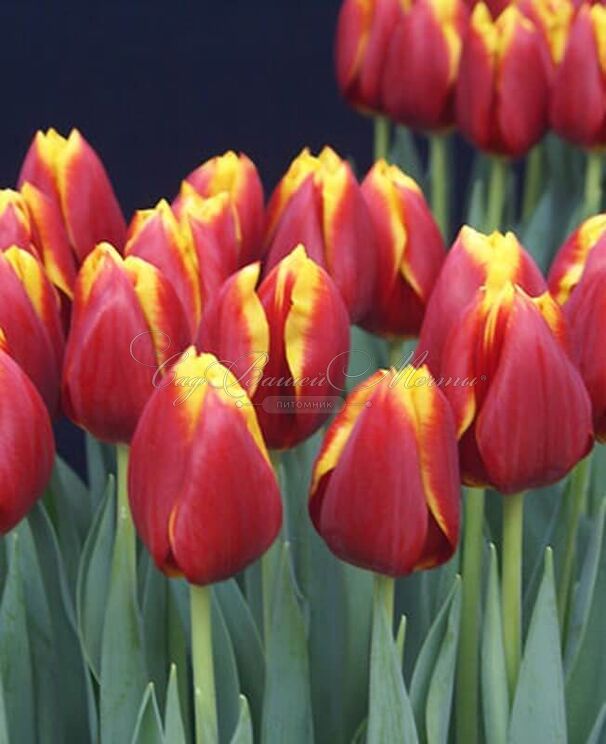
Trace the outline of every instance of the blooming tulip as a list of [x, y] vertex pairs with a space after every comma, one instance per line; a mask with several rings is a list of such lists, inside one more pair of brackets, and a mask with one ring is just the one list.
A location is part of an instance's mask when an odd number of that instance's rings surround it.
[[418, 346], [422, 361], [426, 362], [435, 376], [442, 374], [441, 365], [443, 347], [453, 322], [458, 323], [462, 313], [473, 298], [477, 289], [489, 282], [512, 282], [519, 285], [531, 296], [543, 294], [546, 289], [545, 280], [532, 258], [520, 244], [513, 233], [502, 234], [495, 232], [490, 235], [485, 235], [465, 225], [461, 230], [452, 248], [449, 252], [428, 303]]
[[329, 428], [314, 466], [308, 510], [315, 527], [337, 557], [355, 565], [384, 574], [397, 576], [438, 565], [448, 560], [457, 548], [459, 527], [459, 476], [454, 422], [450, 408], [443, 394], [435, 385], [426, 366], [418, 369], [409, 366], [399, 372], [380, 370], [353, 391]]
[[[66, 139], [52, 128], [45, 133], [38, 131], [24, 160], [19, 177], [19, 187], [29, 184], [48, 197], [64, 223], [77, 266], [81, 264], [98, 242], [108, 241], [121, 250], [124, 243], [126, 228], [125, 221], [103, 164], [96, 153], [77, 130], [73, 129]], [[51, 226], [44, 222], [37, 224], [40, 231], [50, 230]]]
[[591, 6], [583, 3], [572, 23], [562, 59], [555, 74], [552, 87], [550, 107], [550, 123], [555, 132], [574, 143], [588, 148], [606, 145], [606, 57], [604, 53], [606, 38], [606, 8], [600, 5]]
[[390, 36], [383, 76], [382, 98], [385, 110], [390, 117], [407, 126], [425, 130], [442, 129], [454, 124], [454, 93], [462, 46], [462, 37], [466, 29], [468, 18], [468, 10], [463, 0], [415, 0], [404, 5], [404, 9]]
[[389, 336], [415, 336], [419, 333], [426, 305], [445, 257], [445, 248], [440, 232], [420, 189], [414, 180], [405, 175], [400, 169], [381, 160], [374, 165], [362, 184], [362, 190], [375, 227], [377, 254], [377, 274], [374, 300], [369, 313], [360, 324], [372, 331]]
[[3, 300], [0, 306], [0, 324], [13, 357], [35, 385], [52, 415], [57, 412], [64, 342], [58, 297], [39, 260], [26, 250], [13, 246], [4, 251], [0, 251], [0, 290]]
[[[262, 248], [264, 221], [264, 197], [262, 184], [255, 165], [246, 155], [228, 151], [224, 155], [215, 157], [205, 162], [186, 177], [185, 182], [201, 196], [207, 198], [226, 192], [235, 215], [239, 245], [238, 266], [243, 266], [259, 258]], [[173, 205], [179, 214], [184, 196], [182, 192]]]
[[143, 413], [132, 443], [129, 471], [129, 498], [134, 521], [140, 535], [159, 569], [169, 574], [182, 574], [191, 583], [203, 585], [224, 580], [238, 573], [264, 553], [274, 540], [281, 525], [282, 511], [279, 491], [253, 407], [234, 376], [210, 354], [196, 355], [192, 346], [182, 357], [153, 394]]
[[549, 78], [552, 80], [556, 70], [563, 57], [570, 26], [575, 14], [575, 6], [571, 0], [519, 0], [517, 6], [533, 23], [542, 36], [544, 55]]
[[441, 374], [454, 383], [445, 386], [444, 390], [454, 410], [460, 444], [460, 457], [462, 476], [465, 483], [474, 486], [491, 486], [506, 494], [544, 486], [560, 480], [592, 447], [591, 408], [583, 381], [569, 356], [566, 323], [561, 310], [549, 293], [533, 298], [510, 282], [493, 282], [489, 280], [484, 288], [479, 289], [457, 324], [452, 329], [444, 349]]
[[597, 437], [602, 442], [606, 441], [606, 358], [604, 348], [604, 339], [606, 335], [606, 241], [600, 240], [591, 251], [584, 271], [578, 283], [572, 290], [564, 310], [570, 325], [574, 359], [577, 363], [592, 403], [594, 429]]
[[462, 133], [481, 149], [491, 153], [515, 157], [525, 154], [543, 135], [547, 126], [548, 104], [548, 75], [540, 34], [531, 21], [514, 6], [508, 6], [495, 22], [491, 19], [489, 9], [480, 2], [473, 10], [462, 52], [456, 94], [456, 119]]
[[0, 475], [2, 482], [0, 501], [0, 533], [6, 534], [26, 515], [42, 493], [49, 479], [53, 464], [55, 451], [53, 434], [48, 413], [42, 400], [28, 377], [10, 355], [10, 348], [3, 333], [0, 330], [0, 388], [2, 399], [0, 407], [0, 430], [2, 434], [0, 454]]
[[564, 305], [581, 279], [588, 257], [597, 245], [602, 243], [606, 237], [606, 213], [591, 217], [583, 222], [568, 238], [558, 251], [550, 269], [548, 280], [550, 292], [560, 304]]
[[126, 443], [130, 441], [141, 412], [168, 361], [189, 344], [189, 329], [180, 303], [170, 283], [152, 264], [133, 256], [122, 259], [116, 250], [107, 243], [101, 243], [86, 259], [80, 271], [76, 285], [72, 323], [66, 350], [63, 374], [63, 399], [66, 412], [70, 418], [102, 440]]
[[375, 254], [373, 225], [359, 186], [348, 163], [340, 159], [332, 149], [325, 147], [317, 158], [306, 149], [296, 158], [272, 195], [268, 208], [268, 214], [266, 270], [270, 270], [299, 243], [304, 244], [310, 257], [329, 273], [343, 296], [353, 322], [357, 322], [369, 311], [375, 274]]

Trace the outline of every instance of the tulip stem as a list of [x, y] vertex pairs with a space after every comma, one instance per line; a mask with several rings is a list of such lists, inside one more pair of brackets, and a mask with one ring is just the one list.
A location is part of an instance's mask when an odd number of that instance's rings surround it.
[[135, 575], [136, 571], [136, 535], [130, 509], [128, 498], [128, 477], [129, 445], [117, 444], [116, 450], [117, 490], [116, 537], [120, 534], [126, 546], [130, 571], [132, 565], [132, 574]]
[[376, 161], [380, 159], [388, 159], [390, 142], [390, 121], [385, 117], [378, 115], [374, 117], [374, 160]]
[[449, 176], [448, 172], [449, 160], [449, 142], [446, 135], [435, 135], [430, 138], [429, 147], [431, 198], [432, 211], [444, 239], [448, 241], [449, 233]]
[[565, 626], [567, 619], [567, 609], [575, 556], [578, 527], [586, 498], [590, 479], [590, 465], [591, 457], [587, 456], [577, 464], [571, 475], [569, 483], [569, 489], [566, 494], [569, 507], [565, 548], [563, 567], [558, 588], [558, 614], [562, 638], [565, 637]]
[[375, 574], [375, 590], [380, 598], [385, 609], [390, 627], [393, 628], [394, 607], [395, 585], [395, 581], [392, 577], [380, 574]]
[[532, 149], [527, 158], [524, 185], [524, 192], [522, 210], [522, 219], [525, 223], [529, 220], [535, 210], [541, 195], [541, 190], [543, 159], [543, 151], [541, 143]]
[[584, 195], [583, 216], [586, 218], [599, 212], [601, 207], [602, 197], [602, 152], [592, 151], [587, 154], [587, 162], [585, 176], [585, 188]]
[[485, 494], [484, 489], [468, 488], [464, 500], [464, 508], [462, 570], [462, 605], [457, 670], [456, 695], [456, 715], [457, 743], [462, 744], [476, 744], [478, 738], [479, 656], [481, 586], [484, 541], [483, 536], [484, 510]]
[[218, 740], [218, 734], [212, 644], [211, 610], [212, 600], [212, 591], [210, 586], [198, 586], [191, 584], [190, 589], [190, 599], [194, 693], [196, 744], [215, 744]]
[[503, 637], [510, 701], [514, 698], [521, 657], [522, 595], [522, 559], [524, 492], [503, 497], [502, 589]]
[[491, 158], [490, 175], [487, 207], [486, 211], [485, 232], [490, 232], [500, 229], [502, 225], [507, 186], [508, 166], [508, 161], [501, 157], [495, 156]]

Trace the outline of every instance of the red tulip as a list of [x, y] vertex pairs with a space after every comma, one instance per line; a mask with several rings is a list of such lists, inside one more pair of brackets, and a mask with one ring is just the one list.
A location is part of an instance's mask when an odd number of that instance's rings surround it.
[[574, 143], [588, 148], [606, 145], [606, 56], [604, 52], [606, 41], [606, 8], [600, 5], [591, 6], [585, 2], [579, 10], [571, 26], [563, 56], [555, 74], [552, 87], [550, 109], [550, 123], [555, 132]]
[[562, 312], [549, 293], [533, 299], [515, 284], [489, 281], [476, 295], [450, 333], [443, 354], [441, 375], [450, 381], [443, 388], [454, 410], [460, 444], [461, 474], [466, 485], [491, 486], [506, 494], [544, 486], [559, 480], [590, 450], [593, 441], [590, 403], [582, 380], [568, 353], [567, 328]]
[[143, 413], [132, 443], [129, 471], [129, 498], [134, 521], [140, 535], [159, 569], [169, 574], [182, 574], [190, 582], [202, 585], [224, 580], [238, 573], [264, 553], [278, 534], [282, 517], [280, 494], [253, 407], [233, 375], [210, 354], [196, 355], [192, 346], [182, 357], [152, 396]]
[[424, 130], [444, 129], [454, 124], [454, 92], [458, 74], [463, 38], [468, 22], [468, 10], [463, 0], [414, 0], [404, 5], [402, 14], [391, 32], [383, 75], [382, 98], [385, 110], [390, 117], [407, 126]]
[[100, 439], [111, 442], [129, 443], [144, 406], [168, 363], [189, 344], [189, 329], [180, 303], [170, 283], [152, 264], [133, 256], [122, 259], [115, 249], [107, 243], [102, 243], [90, 254], [81, 268], [76, 285], [71, 329], [67, 344], [63, 374], [63, 398], [65, 411], [71, 419]]
[[501, 234], [497, 232], [487, 236], [464, 225], [448, 254], [428, 303], [418, 346], [421, 361], [426, 362], [435, 376], [442, 375], [442, 355], [445, 342], [453, 323], [458, 324], [464, 310], [474, 297], [477, 289], [490, 282], [512, 282], [521, 286], [531, 297], [543, 294], [547, 287], [541, 272], [531, 257], [520, 244], [513, 233]]
[[517, 6], [534, 24], [542, 38], [545, 62], [550, 80], [552, 80], [556, 70], [563, 57], [570, 26], [573, 20], [576, 11], [574, 3], [569, 0], [519, 0]]
[[3, 401], [0, 407], [0, 430], [2, 434], [2, 446], [0, 460], [0, 477], [2, 481], [2, 489], [0, 499], [0, 532], [5, 535], [24, 518], [42, 493], [50, 477], [55, 453], [54, 440], [48, 412], [42, 400], [28, 377], [11, 357], [8, 343], [0, 330], [0, 387]]
[[13, 357], [35, 385], [52, 415], [57, 412], [59, 399], [61, 371], [64, 347], [64, 341], [58, 296], [38, 259], [26, 250], [14, 246], [0, 252], [0, 290], [3, 300], [0, 306], [0, 324]]
[[328, 272], [340, 290], [353, 322], [360, 320], [369, 311], [376, 268], [373, 225], [359, 186], [348, 163], [340, 159], [332, 149], [325, 147], [317, 158], [305, 149], [294, 161], [272, 195], [268, 208], [268, 213], [266, 270], [270, 270], [299, 243], [304, 244], [310, 257]]
[[606, 237], [606, 213], [591, 217], [583, 222], [568, 238], [558, 251], [552, 264], [548, 278], [550, 292], [562, 306], [566, 303], [574, 289], [580, 281], [590, 254], [594, 250], [595, 246], [602, 243]]
[[[45, 133], [38, 131], [24, 160], [19, 177], [19, 188], [28, 183], [50, 199], [57, 213], [51, 223], [59, 216], [63, 222], [78, 266], [99, 242], [107, 240], [122, 250], [126, 232], [125, 221], [105, 169], [97, 154], [76, 129], [72, 130], [66, 139], [51, 128]], [[39, 231], [48, 231], [55, 228], [44, 220], [38, 223]]]
[[584, 271], [578, 283], [572, 290], [564, 310], [570, 325], [574, 357], [584, 381], [592, 403], [593, 421], [596, 437], [602, 442], [606, 441], [606, 359], [604, 353], [604, 339], [606, 335], [606, 240], [600, 240], [591, 251]]
[[462, 51], [456, 94], [456, 115], [457, 123], [463, 134], [477, 147], [490, 153], [515, 157], [525, 154], [546, 133], [548, 113], [548, 74], [540, 34], [530, 20], [516, 7], [511, 5], [493, 22], [488, 8], [480, 2], [473, 11]]
[[[201, 196], [207, 198], [223, 193], [227, 194], [235, 215], [239, 247], [238, 254], [238, 268], [260, 258], [263, 245], [264, 213], [264, 197], [262, 184], [255, 165], [246, 155], [228, 151], [224, 155], [215, 157], [205, 162], [186, 177], [185, 182]], [[184, 197], [182, 192], [173, 205], [178, 214]]]
[[456, 550], [459, 530], [459, 477], [455, 431], [451, 410], [443, 394], [435, 385], [426, 366], [418, 369], [408, 366], [399, 372], [380, 370], [354, 390], [329, 428], [314, 466], [309, 505], [309, 512], [315, 527], [330, 548], [339, 558], [366, 569], [393, 576], [405, 575], [415, 570], [434, 567], [448, 560]]
[[374, 332], [389, 336], [416, 336], [419, 332], [427, 303], [445, 257], [445, 247], [438, 227], [418, 185], [398, 168], [381, 160], [374, 165], [362, 184], [362, 190], [374, 224], [377, 250], [377, 275], [374, 297], [369, 314], [362, 320], [361, 325]]

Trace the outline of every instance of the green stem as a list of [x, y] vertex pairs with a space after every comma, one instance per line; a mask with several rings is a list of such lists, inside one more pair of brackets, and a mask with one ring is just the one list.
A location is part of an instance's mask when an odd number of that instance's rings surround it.
[[502, 594], [503, 636], [510, 701], [514, 698], [521, 657], [522, 595], [522, 554], [524, 493], [503, 496]]
[[121, 535], [122, 539], [127, 546], [128, 556], [128, 569], [134, 577], [136, 571], [136, 535], [134, 525], [132, 519], [128, 498], [128, 473], [129, 451], [128, 445], [118, 444], [116, 448], [117, 482], [117, 502], [116, 525], [116, 533]]
[[570, 478], [569, 505], [569, 513], [567, 521], [567, 529], [563, 567], [558, 588], [558, 615], [563, 639], [565, 635], [564, 631], [567, 618], [567, 609], [575, 556], [578, 527], [586, 498], [590, 476], [590, 463], [591, 457], [587, 456], [577, 464]]
[[379, 596], [386, 611], [390, 626], [391, 628], [393, 624], [394, 610], [395, 581], [392, 577], [380, 574], [375, 574], [375, 590]]
[[446, 241], [449, 236], [449, 175], [448, 170], [449, 160], [448, 145], [449, 141], [446, 135], [435, 135], [430, 138], [429, 145], [430, 151], [429, 155], [430, 167], [431, 201], [432, 211], [443, 237]]
[[[271, 624], [271, 619], [273, 603], [273, 590], [276, 571], [276, 567], [280, 552], [280, 540], [276, 540], [274, 543], [261, 558], [261, 574], [262, 590], [263, 612], [263, 631], [266, 647], [267, 645]], [[282, 489], [281, 466], [281, 452], [276, 450], [271, 450], [269, 454], [276, 476], [281, 491]], [[288, 516], [285, 510], [283, 522], [285, 524]], [[284, 497], [281, 501], [285, 507]]]
[[217, 718], [212, 646], [211, 608], [212, 600], [212, 591], [210, 586], [198, 586], [191, 584], [190, 589], [190, 598], [194, 692], [196, 744], [216, 744], [218, 740]]
[[528, 221], [532, 215], [538, 203], [541, 193], [543, 158], [543, 152], [542, 145], [540, 144], [532, 149], [526, 161], [526, 166], [522, 212], [522, 218], [524, 222]]
[[390, 121], [385, 117], [378, 115], [374, 117], [374, 160], [376, 161], [380, 159], [388, 159], [390, 140]]
[[583, 213], [584, 218], [594, 215], [600, 211], [602, 199], [602, 153], [598, 151], [590, 151], [587, 155], [587, 162], [585, 176], [585, 183]]
[[458, 744], [475, 744], [478, 740], [479, 656], [481, 585], [484, 541], [483, 531], [485, 493], [483, 489], [468, 488], [465, 496], [464, 503], [462, 585], [462, 606], [458, 655], [456, 691], [456, 723]]
[[508, 161], [502, 157], [492, 156], [491, 161], [488, 200], [484, 230], [490, 232], [501, 228], [507, 189]]

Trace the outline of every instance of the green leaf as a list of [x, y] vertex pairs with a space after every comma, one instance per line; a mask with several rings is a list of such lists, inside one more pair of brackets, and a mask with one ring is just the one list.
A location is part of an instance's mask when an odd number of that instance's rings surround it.
[[95, 510], [99, 503], [105, 492], [108, 476], [113, 475], [116, 471], [115, 450], [113, 446], [101, 442], [86, 431], [85, 436], [85, 443], [87, 470], [87, 475], [91, 500]]
[[294, 579], [289, 544], [285, 542], [281, 547], [275, 579], [271, 620], [266, 646], [267, 667], [262, 726], [262, 741], [266, 744], [284, 744], [310, 744], [314, 740], [311, 708], [306, 626], [300, 600]]
[[233, 736], [231, 739], [231, 744], [253, 744], [253, 733], [249, 707], [245, 695], [240, 695], [240, 712], [237, 726]]
[[393, 742], [406, 742], [406, 744], [419, 744], [411, 704], [406, 691], [398, 651], [392, 635], [390, 625], [380, 592], [376, 588], [376, 582], [373, 603], [373, 620], [370, 671], [369, 707], [368, 726], [366, 744], [385, 744]]
[[602, 707], [599, 713], [586, 744], [602, 744], [606, 738], [606, 702]]
[[545, 555], [545, 569], [529, 628], [512, 709], [509, 736], [510, 744], [523, 744], [542, 741], [552, 744], [567, 743], [563, 672], [560, 648], [560, 639], [554, 578], [552, 551], [548, 548]]
[[9, 554], [9, 569], [0, 606], [0, 676], [2, 681], [5, 710], [8, 720], [9, 740], [17, 744], [36, 741], [35, 725], [36, 713], [30, 644], [27, 629], [27, 618], [21, 567], [21, 548], [19, 535], [14, 530], [6, 538]]
[[136, 546], [134, 529], [127, 506], [117, 510], [117, 528], [114, 543], [101, 645], [100, 710], [101, 740], [109, 742], [124, 742], [130, 739], [135, 726], [137, 712], [148, 680], [145, 662], [143, 637], [137, 597], [137, 585], [135, 556]]
[[425, 187], [425, 176], [423, 167], [415, 142], [413, 133], [407, 128], [403, 126], [396, 126], [394, 140], [390, 155], [390, 161], [396, 164], [409, 175], [424, 189]]
[[169, 591], [167, 612], [168, 620], [168, 652], [170, 661], [175, 664], [178, 670], [182, 670], [177, 677], [178, 683], [181, 717], [184, 724], [186, 741], [190, 742], [193, 738], [193, 714], [191, 710], [192, 704], [188, 678], [190, 642], [191, 637], [189, 603], [189, 586], [184, 579], [173, 579], [168, 582]]
[[493, 744], [506, 744], [509, 719], [509, 699], [505, 655], [503, 643], [502, 612], [500, 597], [497, 553], [495, 545], [491, 543], [489, 547], [490, 552], [488, 582], [481, 645], [481, 685], [484, 719], [484, 726], [487, 738]]
[[167, 744], [186, 744], [187, 741], [182, 716], [180, 699], [179, 698], [179, 688], [176, 665], [172, 664], [170, 669], [169, 680], [167, 690], [164, 723], [164, 733]]
[[448, 626], [450, 609], [455, 598], [459, 593], [460, 579], [457, 578], [434, 621], [424, 642], [416, 662], [410, 686], [410, 701], [414, 714], [420, 741], [423, 742], [427, 741], [426, 727], [426, 712], [432, 676], [436, 667]]
[[454, 680], [457, 652], [461, 603], [461, 595], [460, 578], [456, 582], [447, 622], [440, 650], [431, 679], [428, 692], [425, 719], [427, 734], [427, 740], [433, 744], [447, 744], [451, 714]]
[[213, 653], [213, 660], [215, 679], [219, 735], [220, 741], [228, 741], [236, 728], [240, 711], [239, 693], [240, 685], [234, 651], [224, 618], [213, 587], [212, 615]]
[[[155, 694], [153, 683], [150, 683], [146, 688], [136, 721], [134, 732], [132, 737], [131, 744], [165, 744], [165, 739], [163, 734], [161, 721]], [[167, 744], [173, 744], [171, 740], [166, 740]]]
[[4, 694], [2, 680], [0, 675], [0, 741], [8, 744], [9, 740], [9, 730], [6, 712], [6, 707], [4, 698]]
[[100, 675], [102, 636], [110, 576], [112, 549], [114, 540], [115, 510], [115, 482], [113, 476], [109, 476], [105, 496], [100, 504], [83, 548], [78, 575], [76, 601], [78, 628], [86, 661], [95, 678], [99, 683]]
[[157, 569], [146, 550], [142, 550], [139, 563], [140, 567], [139, 574], [143, 574], [142, 563], [145, 567], [144, 576], [144, 582], [141, 600], [142, 621], [145, 644], [145, 653], [149, 678], [154, 684], [156, 698], [163, 706], [168, 680], [169, 661], [168, 630], [168, 584], [170, 580]]

